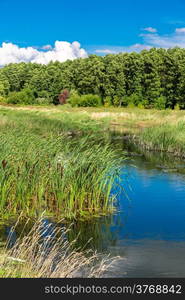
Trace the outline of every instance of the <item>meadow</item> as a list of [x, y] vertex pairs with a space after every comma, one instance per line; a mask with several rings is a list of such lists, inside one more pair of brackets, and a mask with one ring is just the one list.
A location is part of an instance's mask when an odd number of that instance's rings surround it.
[[[37, 118], [37, 125], [38, 121], [37, 115], [41, 120], [44, 116], [46, 125], [41, 126], [47, 126], [47, 122], [49, 122], [54, 131], [57, 130], [57, 126], [64, 131], [72, 134], [93, 133], [100, 136], [104, 133], [104, 136], [114, 131], [121, 134], [126, 135], [135, 143], [139, 146], [143, 147], [143, 149], [170, 152], [175, 155], [183, 157], [185, 153], [185, 147], [184, 143], [185, 133], [185, 114], [184, 110], [174, 110], [168, 109], [164, 110], [148, 109], [140, 109], [136, 107], [129, 108], [111, 107], [72, 107], [69, 105], [62, 106], [0, 106], [4, 109], [8, 109], [10, 115], [12, 110], [12, 118], [16, 111], [17, 113], [23, 111], [25, 112], [21, 116], [22, 120], [26, 121], [26, 114], [32, 111], [32, 119]], [[37, 130], [42, 130], [42, 127]]]

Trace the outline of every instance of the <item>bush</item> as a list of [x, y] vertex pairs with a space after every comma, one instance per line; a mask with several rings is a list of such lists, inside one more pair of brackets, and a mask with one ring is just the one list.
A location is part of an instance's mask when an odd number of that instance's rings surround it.
[[127, 107], [130, 108], [135, 108], [134, 102], [133, 104], [132, 102], [128, 104]]
[[158, 97], [160, 98], [157, 98], [154, 104], [154, 108], [161, 110], [165, 109], [166, 107], [166, 97], [162, 96]]
[[87, 107], [96, 107], [101, 105], [101, 99], [98, 95], [86, 94], [88, 95], [83, 95], [81, 96], [75, 95], [71, 97], [70, 98], [69, 102], [72, 106]]
[[81, 96], [80, 102], [79, 106], [83, 106], [84, 107], [88, 106], [92, 107], [96, 107], [101, 105], [101, 98], [97, 95], [87, 94], [89, 95], [85, 95]]
[[18, 92], [11, 92], [8, 97], [7, 99], [7, 103], [16, 104], [33, 104], [35, 99], [33, 91], [28, 88], [23, 89], [22, 91]]
[[114, 96], [113, 99], [113, 105], [118, 107], [119, 105], [120, 107], [122, 102], [120, 97], [116, 96]]
[[105, 107], [109, 107], [112, 106], [112, 101], [110, 96], [106, 96], [108, 97], [105, 97], [104, 101], [104, 105]]
[[174, 110], [180, 110], [180, 105], [178, 104], [176, 104], [174, 108]]
[[123, 104], [124, 106], [133, 107], [137, 106], [142, 102], [142, 98], [141, 96], [134, 93], [129, 96], [127, 96], [123, 97]]
[[143, 101], [141, 102], [144, 107], [145, 108], [149, 108], [149, 101], [147, 99], [143, 99], [145, 100], [141, 100]]
[[2, 96], [0, 96], [0, 103], [6, 103], [6, 98]]
[[50, 99], [50, 95], [47, 91], [43, 90], [41, 91], [40, 91], [36, 94], [38, 94], [38, 98], [41, 98]]
[[145, 108], [143, 104], [141, 103], [143, 102], [139, 103], [137, 107], [140, 109], [144, 109]]
[[68, 103], [70, 103], [72, 107], [77, 106], [79, 106], [81, 99], [82, 98], [78, 95], [73, 95], [69, 98]]
[[145, 99], [146, 100], [142, 100], [138, 105], [138, 108], [142, 109], [149, 108], [149, 101]]

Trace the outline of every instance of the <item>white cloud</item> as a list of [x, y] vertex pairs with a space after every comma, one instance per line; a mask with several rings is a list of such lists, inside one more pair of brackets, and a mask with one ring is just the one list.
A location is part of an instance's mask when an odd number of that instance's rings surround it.
[[177, 28], [176, 31], [176, 33], [185, 33], [185, 28]]
[[147, 28], [142, 29], [151, 33], [156, 33], [157, 31], [157, 29], [152, 27], [145, 27]]
[[114, 46], [101, 49], [97, 49], [93, 52], [100, 54], [116, 54], [124, 52], [134, 52], [132, 51], [138, 52], [145, 49], [149, 50], [151, 47], [152, 46], [141, 44], [135, 44], [133, 45], [125, 47], [115, 46]]
[[115, 54], [118, 52], [116, 50], [110, 49], [97, 49], [96, 48], [95, 53], [106, 54]]
[[[176, 47], [185, 48], [185, 27], [180, 27], [182, 28], [176, 28], [174, 32], [171, 34], [160, 35], [159, 33], [153, 31], [148, 33], [143, 33], [139, 35], [142, 39], [142, 42], [140, 43], [125, 47], [111, 46], [112, 47], [106, 46], [106, 48], [96, 49], [95, 52], [97, 53], [104, 54], [126, 52], [130, 52], [134, 51], [139, 52], [142, 50], [146, 49], [148, 50], [153, 47], [160, 48], [164, 48], [166, 49]], [[145, 30], [147, 29], [151, 29], [150, 26], [149, 28], [145, 28]], [[150, 31], [152, 30], [147, 30]]]
[[143, 38], [144, 44], [151, 45], [149, 46], [160, 48], [158, 47], [165, 48], [171, 48], [176, 47], [185, 48], [185, 28], [177, 28], [174, 33], [170, 34], [162, 35], [156, 34], [158, 33], [150, 34], [141, 34], [140, 36]]
[[43, 51], [36, 49], [32, 47], [22, 48], [14, 44], [10, 43], [2, 43], [2, 47], [0, 47], [0, 67], [10, 63], [29, 62], [33, 62], [43, 64], [47, 64], [51, 61], [58, 61], [63, 62], [67, 60], [72, 60], [78, 58], [84, 58], [88, 56], [86, 51], [81, 47], [80, 43], [76, 42], [70, 43], [62, 41], [56, 41], [53, 50], [50, 45], [46, 45], [42, 47]]

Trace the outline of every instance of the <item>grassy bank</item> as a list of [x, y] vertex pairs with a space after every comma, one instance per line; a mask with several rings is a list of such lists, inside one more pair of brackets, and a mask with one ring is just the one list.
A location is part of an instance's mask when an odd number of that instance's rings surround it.
[[[0, 212], [2, 216], [7, 216], [23, 211], [25, 215], [38, 215], [45, 211], [59, 216], [63, 216], [67, 218], [87, 218], [91, 216], [97, 216], [111, 212], [113, 208], [114, 197], [110, 195], [111, 190], [115, 180], [119, 175], [119, 169], [120, 161], [117, 157], [116, 152], [112, 150], [110, 146], [101, 141], [97, 136], [105, 128], [87, 116], [81, 118], [77, 115], [68, 117], [67, 113], [60, 116], [49, 116], [45, 113], [12, 111], [3, 109], [0, 112], [0, 163]], [[74, 133], [74, 136], [83, 135], [79, 138], [71, 139]]]
[[157, 126], [152, 128], [148, 128], [143, 131], [139, 136], [139, 142], [141, 146], [145, 149], [158, 151], [162, 151], [172, 153], [176, 156], [185, 157], [185, 122], [181, 121], [175, 124], [168, 124], [168, 123]]

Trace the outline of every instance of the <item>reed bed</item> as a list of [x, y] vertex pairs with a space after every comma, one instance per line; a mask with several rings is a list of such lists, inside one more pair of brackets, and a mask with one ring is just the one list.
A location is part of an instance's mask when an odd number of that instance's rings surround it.
[[172, 153], [177, 156], [183, 157], [184, 159], [185, 155], [185, 121], [181, 121], [174, 124], [172, 124], [166, 123], [159, 126], [151, 127], [153, 128], [148, 128], [142, 131], [139, 136], [139, 142], [140, 144], [144, 149], [160, 151]]
[[[5, 119], [0, 125], [0, 210], [1, 216], [16, 214], [23, 211], [25, 215], [40, 215], [44, 210], [59, 217], [63, 216], [67, 218], [83, 218], [105, 214], [113, 211], [116, 195], [111, 195], [112, 188], [116, 179], [119, 178], [121, 161], [117, 157], [116, 152], [112, 150], [110, 145], [103, 142], [94, 135], [91, 132], [79, 138], [71, 138], [71, 135], [67, 137], [65, 128], [70, 128], [65, 124], [65, 120], [59, 121], [48, 119], [39, 115], [22, 112], [11, 112], [10, 115], [6, 113], [1, 117]], [[73, 123], [73, 130], [79, 127]]]
[[43, 218], [39, 218], [36, 222], [28, 234], [19, 238], [11, 249], [8, 248], [9, 242], [1, 252], [0, 259], [0, 278], [66, 278], [83, 277], [87, 278], [104, 277], [107, 272], [110, 273], [115, 261], [117, 261], [121, 258], [117, 257], [103, 256], [90, 250], [76, 249], [74, 247], [76, 240], [69, 243], [66, 237], [70, 228], [67, 229], [58, 225], [49, 224], [44, 227]]

